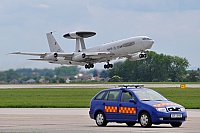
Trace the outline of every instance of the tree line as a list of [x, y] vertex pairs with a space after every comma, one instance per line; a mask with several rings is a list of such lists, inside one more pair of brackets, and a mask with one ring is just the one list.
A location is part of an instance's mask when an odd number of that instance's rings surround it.
[[32, 79], [36, 81], [37, 83], [39, 80], [39, 79], [43, 78], [47, 81], [51, 83], [56, 83], [58, 81], [62, 83], [64, 83], [64, 77], [67, 77], [72, 78], [77, 74], [79, 73], [80, 69], [78, 66], [73, 66], [65, 67], [67, 66], [63, 66], [53, 69], [34, 69], [24, 68], [15, 70], [11, 69], [10, 70], [2, 71], [0, 73], [0, 79], [1, 83], [3, 81], [7, 83], [9, 83], [13, 80], [18, 80], [19, 83], [21, 83], [30, 79]]
[[119, 77], [121, 81], [130, 82], [134, 82], [132, 81], [139, 82], [188, 82], [186, 81], [194, 82], [199, 81], [200, 72], [199, 69], [195, 71], [196, 70], [187, 70], [188, 66], [189, 68], [189, 63], [187, 59], [176, 56], [165, 55], [163, 54], [158, 54], [155, 52], [151, 51], [147, 51], [148, 58], [144, 60], [132, 61], [127, 60], [123, 62], [119, 62], [114, 64], [114, 68], [110, 70], [109, 71], [109, 77], [113, 77], [117, 80], [117, 75], [119, 80]]
[[90, 76], [102, 78], [101, 82], [102, 81], [105, 81], [102, 79], [106, 79], [108, 76], [108, 75], [107, 71], [104, 70], [100, 71], [96, 69], [95, 69], [88, 71], [81, 71], [81, 68], [77, 66], [62, 66], [54, 69], [37, 69], [23, 68], [15, 70], [12, 69], [4, 71], [0, 71], [0, 83], [28, 83], [25, 81], [29, 81], [30, 79], [36, 81], [33, 83], [39, 83], [41, 78], [42, 79], [46, 81], [42, 82], [43, 83], [65, 83], [67, 78], [68, 79], [72, 81], [75, 80], [75, 76], [81, 73], [84, 75], [90, 75]]

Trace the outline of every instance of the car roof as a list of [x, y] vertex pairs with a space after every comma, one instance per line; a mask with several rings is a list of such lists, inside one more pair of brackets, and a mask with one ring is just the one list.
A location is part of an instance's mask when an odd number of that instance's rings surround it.
[[123, 88], [110, 88], [102, 90], [103, 91], [117, 90], [132, 90], [130, 91], [135, 90], [142, 90], [140, 89], [145, 90], [150, 90], [152, 89], [144, 88], [125, 88], [121, 87]]
[[140, 84], [126, 84], [124, 85], [118, 85], [118, 88], [108, 88], [101, 91], [105, 91], [116, 90], [139, 90], [144, 89], [142, 90], [146, 89], [150, 90], [152, 89], [144, 88], [144, 85]]

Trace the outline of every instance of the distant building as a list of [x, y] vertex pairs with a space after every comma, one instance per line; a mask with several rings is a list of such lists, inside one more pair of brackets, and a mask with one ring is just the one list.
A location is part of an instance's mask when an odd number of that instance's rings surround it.
[[39, 83], [45, 83], [45, 78], [40, 78], [39, 81]]
[[0, 84], [6, 84], [8, 83], [4, 81], [0, 81]]
[[78, 75], [74, 76], [75, 79], [74, 80], [75, 82], [84, 81], [91, 81], [92, 76], [90, 75], [76, 74]]
[[19, 84], [19, 81], [16, 79], [11, 80], [9, 83], [12, 84]]
[[68, 78], [64, 81], [66, 81], [66, 83], [70, 83], [71, 80]]
[[35, 83], [37, 82], [33, 79], [30, 79], [25, 82], [31, 84], [31, 83]]

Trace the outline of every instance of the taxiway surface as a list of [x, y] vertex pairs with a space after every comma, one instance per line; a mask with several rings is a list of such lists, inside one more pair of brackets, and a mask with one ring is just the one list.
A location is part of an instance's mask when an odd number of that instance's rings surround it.
[[133, 127], [128, 127], [124, 124], [110, 123], [105, 127], [100, 127], [96, 126], [95, 120], [90, 119], [88, 114], [89, 108], [0, 108], [0, 132], [58, 132], [81, 133], [108, 133], [122, 133], [120, 132], [127, 133], [143, 132], [152, 133], [157, 133], [164, 132], [162, 133], [177, 132], [182, 132], [186, 133], [190, 132], [195, 133], [200, 133], [200, 109], [194, 109], [196, 110], [191, 109], [187, 110], [188, 116], [187, 121], [183, 123], [182, 127], [177, 128], [173, 128], [168, 124], [157, 125], [153, 125], [152, 128], [142, 128], [138, 123]]

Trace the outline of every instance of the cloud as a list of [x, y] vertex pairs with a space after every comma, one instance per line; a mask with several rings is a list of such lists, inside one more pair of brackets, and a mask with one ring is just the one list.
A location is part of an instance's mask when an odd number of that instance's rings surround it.
[[37, 4], [39, 5], [35, 5], [34, 7], [42, 9], [46, 9], [50, 8], [50, 6], [46, 4]]

